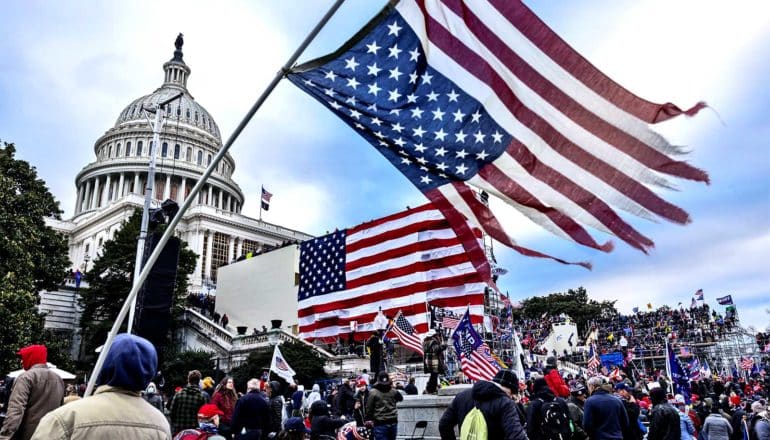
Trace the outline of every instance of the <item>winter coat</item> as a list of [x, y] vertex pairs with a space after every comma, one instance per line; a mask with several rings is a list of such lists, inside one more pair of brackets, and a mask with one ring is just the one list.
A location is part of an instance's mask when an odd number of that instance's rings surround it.
[[336, 403], [335, 401], [336, 413], [338, 415], [344, 415], [348, 417], [352, 416], [353, 414], [355, 402], [354, 391], [351, 386], [346, 384], [342, 384], [339, 389], [337, 394]]
[[307, 397], [305, 401], [305, 408], [310, 408], [315, 401], [321, 400], [320, 387], [318, 384], [314, 384], [311, 392]]
[[729, 422], [719, 414], [712, 413], [705, 420], [702, 430], [702, 434], [709, 440], [729, 440], [732, 428]]
[[769, 420], [766, 414], [765, 416], [754, 424], [754, 429], [758, 440], [770, 440], [770, 418]]
[[262, 432], [269, 432], [270, 420], [268, 402], [258, 390], [252, 390], [243, 396], [236, 402], [233, 414], [231, 429], [235, 433], [240, 433], [244, 427], [249, 431], [259, 430], [259, 433], [253, 436], [260, 437]]
[[554, 368], [543, 377], [551, 390], [556, 397], [566, 398], [570, 396], [570, 391], [568, 387], [559, 373], [557, 369]]
[[640, 428], [639, 423], [640, 408], [638, 404], [624, 399], [622, 401], [628, 417], [629, 422], [627, 429], [624, 433], [624, 439], [629, 440], [643, 440], [644, 434]]
[[681, 440], [692, 440], [695, 429], [693, 423], [688, 415], [678, 410], [680, 419]]
[[6, 418], [0, 430], [0, 439], [4, 440], [12, 438], [23, 440], [27, 440], [31, 438], [41, 419], [49, 412], [61, 406], [65, 388], [62, 378], [48, 368], [46, 361], [47, 351], [43, 345], [32, 345], [19, 351], [25, 371], [14, 380], [6, 413]]
[[591, 439], [599, 439], [603, 440], [608, 439], [619, 440], [623, 438], [622, 433], [628, 429], [629, 422], [627, 413], [620, 399], [608, 393], [602, 389], [598, 389], [585, 401], [584, 408], [583, 429], [588, 433]]
[[215, 405], [224, 413], [220, 418], [221, 422], [229, 425], [232, 421], [234, 407], [237, 400], [237, 396], [234, 391], [229, 391], [221, 390], [216, 392], [212, 398], [210, 403]]
[[487, 425], [489, 439], [504, 440], [526, 440], [527, 436], [521, 424], [515, 404], [499, 386], [492, 382], [482, 380], [475, 383], [471, 389], [463, 391], [456, 396], [443, 414], [439, 422], [439, 431], [442, 440], [456, 440], [455, 427], [460, 427], [465, 417], [476, 405], [484, 415]]
[[439, 341], [438, 336], [432, 336], [430, 337], [426, 337], [422, 344], [424, 353], [424, 373], [444, 373], [445, 369], [443, 351], [448, 347]]
[[526, 412], [526, 431], [529, 438], [534, 439], [540, 438], [541, 434], [542, 416], [542, 406], [546, 403], [556, 400], [561, 407], [563, 412], [569, 417], [569, 410], [566, 402], [562, 399], [556, 399], [552, 391], [546, 381], [535, 381], [535, 387], [533, 391], [533, 398]]
[[386, 386], [378, 384], [371, 391], [368, 399], [366, 403], [366, 420], [372, 420], [375, 425], [393, 424], [398, 422], [397, 402], [403, 401], [403, 397], [401, 393], [390, 386]]
[[317, 401], [310, 407], [311, 433], [310, 440], [319, 440], [322, 435], [327, 436], [336, 437], [336, 430], [349, 422], [345, 420], [331, 417], [326, 404], [322, 401]]
[[170, 428], [165, 416], [143, 399], [138, 391], [131, 391], [106, 385], [98, 387], [93, 396], [65, 405], [51, 412], [42, 419], [31, 440], [80, 440], [95, 439], [116, 440], [121, 439], [144, 440], [171, 440]]
[[648, 436], [648, 440], [681, 440], [681, 420], [678, 411], [666, 402], [654, 405], [650, 413], [650, 422]]
[[170, 420], [175, 432], [190, 428], [195, 429], [198, 427], [197, 416], [198, 409], [207, 402], [197, 385], [188, 385], [175, 395], [172, 400], [170, 408]]

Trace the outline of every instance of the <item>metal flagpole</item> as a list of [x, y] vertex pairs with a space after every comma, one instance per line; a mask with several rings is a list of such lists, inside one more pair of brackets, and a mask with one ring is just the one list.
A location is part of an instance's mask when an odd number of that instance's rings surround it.
[[128, 312], [130, 305], [136, 298], [139, 288], [148, 276], [150, 270], [173, 233], [177, 225], [192, 202], [224, 156], [254, 115], [281, 80], [300, 56], [343, 3], [345, 0], [336, 0], [327, 12], [310, 32], [297, 49], [278, 72], [236, 128], [231, 136], [215, 156], [202, 176], [198, 181], [163, 234], [155, 249], [147, 260], [126, 299], [109, 333], [95, 365], [84, 396], [91, 395], [105, 360], [107, 354], [118, 331]]
[[263, 200], [264, 192], [264, 188], [262, 184], [261, 188], [259, 204], [260, 209], [259, 212], [259, 220], [261, 220], [262, 210]]
[[[164, 124], [165, 111], [162, 109], [171, 102], [181, 97], [184, 93], [180, 92], [168, 100], [158, 103], [155, 113], [155, 120], [153, 126], [153, 141], [150, 147], [150, 159], [146, 185], [145, 186], [145, 196], [139, 236], [137, 243], [134, 277], [133, 276], [134, 283], [132, 287], [137, 285], [142, 266], [142, 263], [149, 222], [149, 211], [151, 206], [152, 196], [154, 185], [156, 165], [156, 155], [159, 143], [160, 132]], [[127, 333], [132, 333], [136, 303], [136, 296], [131, 303], [127, 326]]]

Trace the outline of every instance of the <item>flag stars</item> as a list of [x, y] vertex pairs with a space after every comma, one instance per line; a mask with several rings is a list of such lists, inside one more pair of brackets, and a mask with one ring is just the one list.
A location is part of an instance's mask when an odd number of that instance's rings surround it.
[[417, 96], [413, 93], [406, 96], [407, 100], [407, 103], [416, 103], [417, 101]]
[[418, 47], [415, 47], [413, 50], [408, 52], [410, 56], [410, 61], [412, 61], [416, 62], [419, 60], [420, 54]]
[[492, 134], [493, 141], [496, 143], [501, 143], [503, 135], [496, 130], [494, 134]]
[[465, 158], [468, 154], [465, 149], [463, 149], [461, 150], [456, 152], [456, 158], [458, 158], [465, 159]]
[[459, 166], [455, 167], [456, 169], [456, 174], [460, 175], [464, 175], [465, 173], [468, 169], [462, 162]]
[[421, 143], [417, 143], [419, 144], [415, 144], [415, 151], [421, 153], [422, 153], [428, 148]]
[[329, 96], [332, 97], [335, 95], [335, 91], [331, 88], [326, 88], [328, 89], [325, 89], [324, 93]]
[[485, 134], [481, 134], [483, 133], [479, 130], [478, 132], [474, 133], [475, 142], [478, 143], [483, 143], [486, 136]]
[[479, 123], [481, 115], [481, 113], [477, 110], [471, 115], [472, 119], [472, 123], [473, 122]]
[[337, 75], [333, 71], [329, 70], [331, 71], [325, 72], [327, 73], [323, 76], [327, 79], [331, 80], [332, 82], [336, 79]]
[[419, 76], [416, 72], [412, 72], [414, 73], [409, 74], [409, 83], [412, 84], [416, 84], [419, 77]]
[[398, 67], [395, 67], [395, 68], [388, 71], [389, 73], [389, 79], [393, 79], [397, 81], [402, 74], [403, 76], [403, 73], [399, 71]]
[[329, 101], [329, 105], [336, 110], [338, 110], [342, 107], [338, 102], [334, 101]]
[[437, 140], [444, 141], [444, 140], [448, 133], [444, 132], [442, 127], [440, 130], [436, 132], [434, 132], [436, 141]]
[[382, 122], [379, 118], [375, 117], [371, 118], [371, 123], [374, 125], [381, 126]]
[[432, 179], [427, 175], [425, 175], [420, 177], [420, 181], [426, 185], [431, 183], [432, 181]]
[[351, 71], [355, 71], [356, 67], [360, 65], [360, 63], [356, 62], [355, 58], [356, 57], [352, 56], [350, 58], [345, 60], [346, 64], [346, 68], [350, 69]]
[[378, 50], [382, 47], [378, 46], [376, 41], [374, 41], [370, 44], [368, 44], [366, 45], [367, 49], [367, 53], [370, 53], [376, 55]]
[[458, 98], [460, 95], [453, 89], [447, 96], [449, 100], [449, 102], [458, 102]]
[[382, 69], [377, 66], [377, 62], [367, 66], [368, 71], [368, 75], [375, 76], [377, 76]]
[[368, 88], [369, 93], [375, 96], [377, 96], [378, 92], [383, 89], [379, 88], [381, 87], [378, 87], [377, 83], [373, 83], [369, 85]]
[[427, 95], [426, 96], [429, 102], [433, 101], [437, 101], [439, 95], [437, 94], [433, 91], [432, 91]]
[[393, 140], [394, 144], [395, 144], [400, 147], [402, 147], [406, 145], [406, 142], [400, 137], [398, 138]]
[[443, 122], [443, 116], [446, 114], [439, 108], [430, 112], [433, 114], [433, 120], [442, 120]]
[[344, 101], [352, 106], [355, 106], [357, 101], [355, 97], [356, 96], [351, 96]]
[[423, 165], [427, 163], [427, 160], [422, 157], [417, 157], [416, 160], [419, 163]]
[[354, 119], [360, 120], [361, 114], [360, 112], [354, 109], [351, 109], [350, 112], [351, 117], [356, 118]]
[[405, 165], [411, 165], [412, 163], [412, 162], [409, 158], [405, 157], [402, 157], [401, 159], [401, 163]]
[[462, 122], [463, 118], [466, 116], [459, 108], [453, 113], [452, 114], [454, 118], [454, 122]]
[[436, 149], [435, 150], [435, 155], [438, 156], [442, 157], [445, 156], [448, 151], [448, 150], [443, 147], [443, 146]]
[[484, 150], [483, 150], [475, 155], [478, 160], [486, 160], [486, 158], [490, 155]]
[[388, 49], [389, 50], [389, 54], [388, 58], [392, 58], [391, 57], [398, 59], [398, 55], [403, 51], [397, 47], [399, 46], [395, 45]]
[[465, 142], [465, 138], [469, 135], [465, 134], [461, 129], [461, 131], [455, 134], [456, 140], [456, 142], [464, 143]]
[[422, 76], [421, 74], [422, 83], [425, 84], [431, 84], [431, 79], [432, 81], [433, 76], [431, 75], [426, 71]]
[[388, 100], [393, 102], [397, 102], [400, 97], [402, 96], [398, 91], [398, 89], [394, 89], [390, 91], [389, 92], [389, 96]]
[[[444, 162], [441, 162], [437, 164], [436, 167], [443, 172], [444, 171], [446, 171], [448, 167]], [[442, 174], [442, 177], [446, 177], [446, 176]]]
[[389, 30], [388, 36], [389, 35], [393, 35], [397, 37], [398, 37], [399, 31], [403, 28], [399, 26], [398, 26], [397, 22], [394, 21], [393, 23], [387, 26]]
[[423, 129], [422, 126], [419, 126], [413, 129], [413, 135], [416, 137], [422, 137], [426, 132], [427, 131]]
[[397, 122], [397, 123], [392, 125], [393, 132], [394, 131], [401, 133], [404, 127], [400, 125], [401, 124]]
[[424, 111], [419, 108], [420, 107], [416, 107], [410, 110], [412, 114], [411, 117], [415, 119], [419, 119], [421, 118]]
[[361, 82], [357, 81], [355, 77], [350, 77], [352, 78], [347, 79], [347, 85], [353, 89], [355, 90], [360, 83]]

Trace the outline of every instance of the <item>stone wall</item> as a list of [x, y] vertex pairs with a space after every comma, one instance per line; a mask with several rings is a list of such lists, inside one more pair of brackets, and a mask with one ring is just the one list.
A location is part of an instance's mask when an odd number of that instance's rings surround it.
[[398, 439], [410, 438], [414, 429], [415, 423], [421, 420], [426, 420], [428, 423], [424, 438], [427, 439], [440, 439], [438, 428], [438, 422], [445, 410], [452, 401], [455, 395], [460, 392], [471, 387], [471, 385], [455, 385], [441, 388], [438, 395], [426, 395], [404, 396], [404, 400], [398, 404]]

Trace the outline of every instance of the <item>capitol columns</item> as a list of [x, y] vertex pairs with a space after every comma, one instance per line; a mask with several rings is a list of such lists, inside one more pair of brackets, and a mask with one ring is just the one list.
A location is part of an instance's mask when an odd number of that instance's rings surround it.
[[118, 188], [115, 198], [118, 199], [122, 197], [124, 189], [124, 182], [125, 178], [124, 176], [124, 172], [121, 172], [119, 177], [119, 181]]
[[90, 198], [91, 194], [91, 180], [87, 180], [82, 184], [85, 188], [84, 195], [83, 199], [81, 203], [81, 212], [89, 209]]
[[234, 236], [230, 235], [229, 240], [228, 252], [227, 256], [226, 263], [229, 264], [234, 261], [235, 242], [236, 238]]
[[218, 201], [217, 208], [222, 209], [224, 209], [223, 200], [223, 192], [221, 188], [220, 188], [218, 192]]
[[212, 260], [214, 231], [208, 230], [207, 229], [206, 234], [207, 234], [206, 239], [207, 240], [206, 245], [205, 267], [204, 274], [206, 279], [210, 279], [211, 277]]
[[243, 239], [241, 238], [239, 238], [237, 244], [236, 254], [236, 258], [241, 256], [242, 254], [243, 256]]
[[93, 189], [92, 198], [91, 209], [95, 209], [98, 208], [99, 198], [99, 178], [98, 176], [94, 178], [94, 185]]
[[140, 177], [138, 172], [134, 172], [134, 178], [133, 187], [131, 192], [135, 194], [140, 194], [140, 181], [139, 177]]
[[111, 186], [111, 174], [107, 174], [106, 179], [106, 183], [103, 192], [104, 193], [102, 197], [103, 203], [105, 206], [108, 204], [112, 197]]
[[82, 203], [84, 190], [84, 186], [82, 184], [78, 186], [78, 190], [77, 195], [75, 207], [75, 214], [78, 214], [82, 209]]
[[206, 204], [210, 206], [213, 206], [213, 187], [212, 185], [208, 185], [208, 197], [206, 201]]
[[171, 176], [168, 174], [166, 174], [166, 179], [164, 187], [163, 197], [162, 200], [166, 200], [170, 198], [171, 182]]
[[181, 184], [180, 189], [177, 195], [177, 202], [181, 204], [185, 201], [186, 197], [186, 177], [182, 177], [181, 180]]

